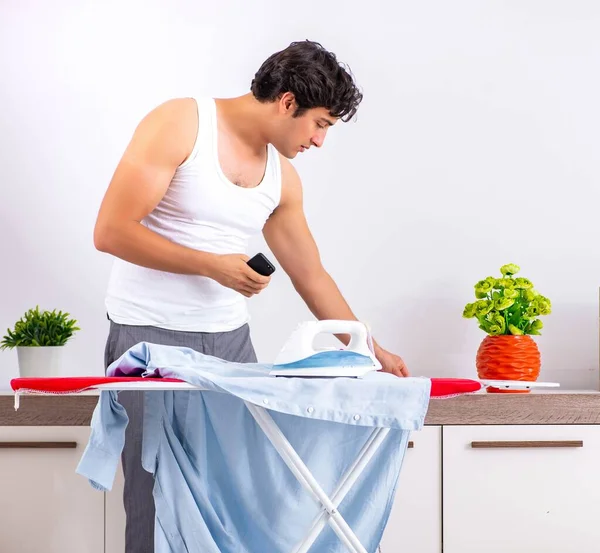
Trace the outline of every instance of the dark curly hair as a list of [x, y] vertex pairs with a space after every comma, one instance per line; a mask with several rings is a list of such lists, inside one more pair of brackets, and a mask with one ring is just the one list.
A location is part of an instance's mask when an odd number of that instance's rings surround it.
[[331, 116], [347, 121], [355, 115], [363, 96], [356, 86], [349, 68], [337, 61], [335, 54], [324, 49], [319, 43], [307, 40], [291, 43], [287, 48], [273, 54], [264, 61], [251, 82], [251, 90], [255, 98], [262, 102], [271, 102], [276, 100], [278, 96], [288, 91], [294, 94], [298, 107], [293, 117], [301, 116], [306, 110], [321, 107], [328, 109]]

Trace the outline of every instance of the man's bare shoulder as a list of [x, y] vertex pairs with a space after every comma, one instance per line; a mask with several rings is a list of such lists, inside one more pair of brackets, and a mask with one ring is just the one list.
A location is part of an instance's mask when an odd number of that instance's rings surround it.
[[153, 107], [141, 120], [140, 124], [157, 125], [164, 127], [171, 126], [185, 127], [190, 125], [194, 126], [197, 124], [198, 114], [196, 100], [193, 98], [184, 97], [169, 99]]
[[166, 100], [149, 111], [142, 119], [136, 129], [135, 138], [138, 143], [144, 144], [151, 150], [156, 153], [162, 152], [169, 153], [169, 159], [177, 164], [185, 161], [192, 151], [195, 143], [199, 125], [197, 104], [195, 98], [185, 97]]

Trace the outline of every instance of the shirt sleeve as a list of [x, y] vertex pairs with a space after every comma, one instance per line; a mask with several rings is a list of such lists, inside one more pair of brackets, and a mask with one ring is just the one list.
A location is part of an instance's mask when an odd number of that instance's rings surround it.
[[75, 472], [86, 477], [94, 488], [100, 491], [111, 491], [116, 472], [125, 441], [125, 432], [128, 422], [128, 417], [125, 409], [118, 401], [118, 391], [100, 391], [100, 397], [92, 416], [90, 438]]

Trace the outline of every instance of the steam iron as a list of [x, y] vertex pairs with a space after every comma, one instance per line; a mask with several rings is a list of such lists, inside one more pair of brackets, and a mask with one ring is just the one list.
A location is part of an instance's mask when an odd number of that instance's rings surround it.
[[[284, 377], [349, 377], [360, 378], [372, 371], [376, 371], [382, 368], [374, 354], [371, 336], [365, 324], [358, 321], [344, 320], [321, 320], [301, 323], [292, 334], [278, 355], [269, 376]], [[326, 348], [316, 349], [314, 343], [316, 336], [321, 333], [342, 334], [349, 334], [352, 338], [347, 346], [339, 348]]]

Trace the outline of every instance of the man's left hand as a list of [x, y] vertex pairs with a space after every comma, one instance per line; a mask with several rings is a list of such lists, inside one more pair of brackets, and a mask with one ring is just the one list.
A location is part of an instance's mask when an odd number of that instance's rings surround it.
[[375, 350], [376, 356], [382, 366], [381, 371], [390, 373], [400, 377], [406, 377], [410, 376], [409, 372], [402, 358], [378, 346]]

